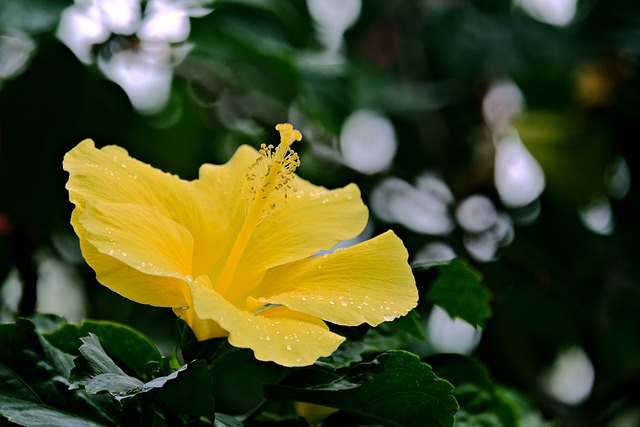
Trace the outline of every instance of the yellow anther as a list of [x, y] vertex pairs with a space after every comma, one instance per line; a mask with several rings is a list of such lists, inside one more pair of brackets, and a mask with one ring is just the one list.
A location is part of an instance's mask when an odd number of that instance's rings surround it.
[[284, 123], [282, 124], [277, 124], [276, 128], [280, 133], [281, 138], [281, 142], [288, 146], [294, 141], [299, 141], [302, 139], [302, 135], [298, 130], [294, 129], [292, 125], [288, 123]]

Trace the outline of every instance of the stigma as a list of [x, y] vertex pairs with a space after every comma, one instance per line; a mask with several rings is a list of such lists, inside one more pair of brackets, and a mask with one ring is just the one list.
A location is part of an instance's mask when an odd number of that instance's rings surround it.
[[268, 202], [263, 204], [263, 214], [272, 211], [278, 200], [288, 199], [295, 190], [289, 183], [295, 177], [294, 173], [300, 165], [299, 155], [291, 147], [293, 142], [302, 140], [302, 134], [290, 124], [285, 123], [275, 126], [280, 134], [280, 144], [277, 146], [262, 144], [259, 151], [259, 156], [251, 166], [246, 176], [249, 182], [249, 199], [253, 205], [262, 205], [261, 201]]

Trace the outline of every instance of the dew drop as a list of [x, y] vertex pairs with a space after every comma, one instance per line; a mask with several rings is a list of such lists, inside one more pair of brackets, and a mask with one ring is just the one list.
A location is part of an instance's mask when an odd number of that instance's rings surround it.
[[121, 252], [122, 257], [126, 257], [129, 255], [125, 252]]
[[292, 351], [292, 347], [291, 345], [287, 345], [286, 348], [288, 351]]
[[185, 279], [189, 282], [192, 282], [193, 280], [192, 276], [188, 275], [186, 277], [185, 275]]
[[329, 301], [329, 304], [333, 305], [336, 303], [333, 301]]
[[144, 262], [141, 262], [140, 264], [140, 268], [144, 268], [148, 265]]
[[266, 338], [266, 341], [270, 341], [271, 339], [268, 335]]
[[121, 166], [123, 168], [127, 168], [127, 165], [124, 163], [122, 163]]
[[307, 298], [304, 296], [302, 296], [301, 299], [303, 301], [307, 301]]
[[340, 305], [343, 307], [347, 307], [348, 305], [346, 301], [342, 301]]
[[389, 321], [394, 320], [395, 317], [394, 316], [389, 314], [385, 314], [384, 316], [383, 314], [383, 318], [385, 321]]

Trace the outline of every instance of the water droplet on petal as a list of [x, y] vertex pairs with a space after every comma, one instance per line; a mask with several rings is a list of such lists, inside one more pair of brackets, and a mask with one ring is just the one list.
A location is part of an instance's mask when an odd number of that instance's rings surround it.
[[287, 345], [286, 348], [288, 351], [292, 351], [292, 347], [291, 345]]
[[341, 304], [342, 307], [347, 307], [348, 305], [346, 301], [342, 301]]
[[395, 319], [395, 317], [393, 315], [389, 314], [385, 314], [384, 313], [383, 318], [385, 321], [390, 321]]

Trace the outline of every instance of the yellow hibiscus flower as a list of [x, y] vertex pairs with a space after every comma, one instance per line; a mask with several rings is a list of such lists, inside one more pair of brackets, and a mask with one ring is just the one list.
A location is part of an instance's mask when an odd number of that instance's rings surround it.
[[405, 314], [417, 304], [418, 295], [403, 243], [390, 231], [365, 242], [321, 256], [314, 255], [359, 234], [366, 225], [368, 213], [355, 184], [331, 191], [312, 184], [293, 174], [299, 163], [298, 155], [289, 147], [302, 136], [288, 124], [277, 125], [281, 139], [279, 147], [263, 146], [259, 152], [248, 146], [241, 146], [226, 165], [203, 165], [196, 180], [186, 181], [130, 157], [125, 149], [112, 145], [97, 150], [92, 140], [85, 140], [65, 155], [63, 168], [71, 174], [67, 186], [74, 209], [71, 222], [79, 238], [84, 258], [94, 270], [100, 283], [127, 298], [139, 303], [170, 308], [188, 323], [199, 340], [227, 336], [231, 345], [252, 349], [257, 359], [287, 366], [304, 366], [332, 353], [345, 338], [330, 331], [325, 322], [351, 326], [367, 323], [374, 326]]

